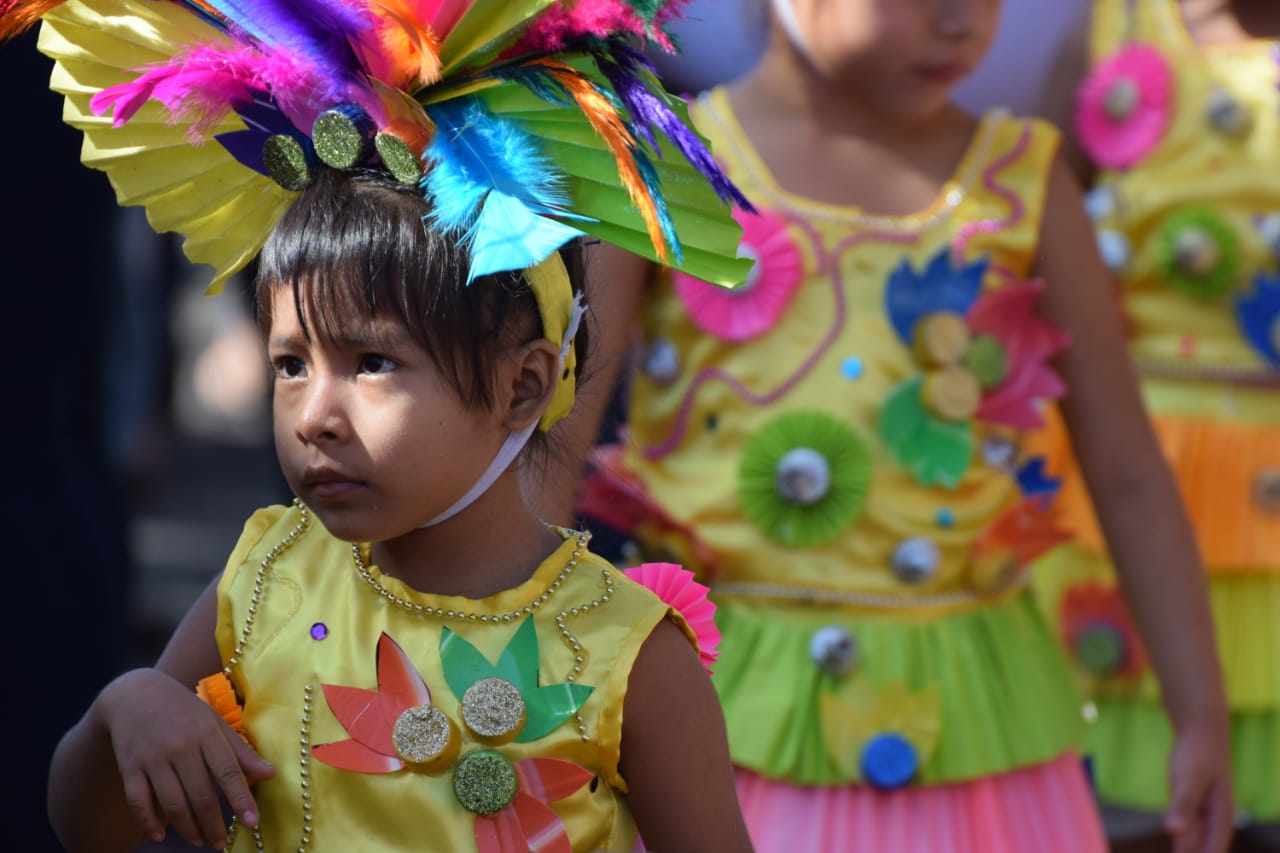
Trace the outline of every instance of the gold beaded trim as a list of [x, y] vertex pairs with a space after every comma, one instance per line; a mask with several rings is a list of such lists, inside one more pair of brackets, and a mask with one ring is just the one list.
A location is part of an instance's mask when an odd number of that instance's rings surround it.
[[1266, 389], [1280, 389], [1280, 371], [1261, 367], [1256, 368], [1227, 366], [1141, 358], [1134, 361], [1140, 376], [1156, 379], [1177, 379], [1206, 381]]
[[768, 598], [820, 603], [841, 604], [880, 609], [901, 609], [968, 604], [980, 601], [987, 601], [1027, 585], [1030, 580], [1030, 572], [1024, 569], [998, 588], [987, 593], [965, 590], [911, 598], [841, 590], [812, 589], [775, 584], [724, 582], [712, 585], [712, 593], [719, 596], [742, 598]]
[[[413, 602], [396, 595], [379, 583], [371, 574], [359, 544], [352, 545], [352, 556], [357, 573], [379, 595], [392, 604], [409, 612], [425, 617], [439, 617], [472, 623], [509, 623], [518, 618], [531, 615], [542, 607], [558, 590], [574, 570], [591, 537], [590, 531], [577, 532], [577, 543], [570, 558], [559, 574], [538, 597], [518, 609], [503, 614], [488, 614], [448, 609]], [[602, 606], [610, 601], [614, 593], [614, 580], [611, 570], [606, 566], [600, 570], [605, 591], [595, 600], [561, 611], [555, 618], [556, 625], [566, 645], [574, 655], [574, 663], [565, 681], [574, 682], [585, 667], [587, 652], [567, 626], [566, 620]], [[579, 735], [584, 742], [590, 740], [581, 711], [575, 714]], [[564, 536], [574, 532], [563, 528], [552, 526]]]

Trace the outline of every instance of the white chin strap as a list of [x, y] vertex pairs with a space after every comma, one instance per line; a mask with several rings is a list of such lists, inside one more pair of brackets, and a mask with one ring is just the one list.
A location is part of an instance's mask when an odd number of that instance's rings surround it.
[[[512, 464], [538, 426], [538, 419], [528, 426], [507, 436], [494, 458], [473, 486], [451, 506], [418, 527], [422, 529], [439, 524], [451, 518], [469, 506], [489, 489]], [[576, 294], [572, 312], [558, 358], [555, 375], [558, 382], [565, 361], [575, 338], [586, 307], [583, 303], [581, 294]]]
[[796, 18], [792, 0], [772, 0], [771, 5], [775, 16], [795, 50], [807, 60], [810, 59], [810, 53], [802, 31]]

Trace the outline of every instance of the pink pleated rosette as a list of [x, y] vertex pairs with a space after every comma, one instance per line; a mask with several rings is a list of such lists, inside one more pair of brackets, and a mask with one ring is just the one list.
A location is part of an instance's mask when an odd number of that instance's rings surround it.
[[722, 636], [714, 621], [716, 606], [708, 597], [708, 588], [694, 580], [694, 574], [677, 564], [669, 563], [645, 563], [623, 571], [632, 580], [646, 587], [661, 600], [680, 614], [694, 634], [701, 662], [710, 674], [712, 665], [718, 658], [718, 646]]
[[738, 251], [739, 256], [749, 258], [755, 262], [745, 282], [731, 290], [679, 272], [673, 275], [674, 290], [695, 324], [704, 331], [722, 340], [740, 342], [756, 337], [774, 327], [784, 312], [802, 279], [803, 267], [800, 251], [786, 231], [787, 220], [773, 212], [761, 210], [756, 214], [740, 213], [735, 210], [733, 216], [743, 228], [743, 236]]
[[1151, 152], [1163, 136], [1171, 117], [1174, 83], [1172, 71], [1163, 55], [1153, 46], [1136, 42], [1114, 53], [1100, 63], [1084, 80], [1078, 92], [1075, 119], [1077, 134], [1086, 153], [1100, 167], [1126, 170], [1138, 163]]

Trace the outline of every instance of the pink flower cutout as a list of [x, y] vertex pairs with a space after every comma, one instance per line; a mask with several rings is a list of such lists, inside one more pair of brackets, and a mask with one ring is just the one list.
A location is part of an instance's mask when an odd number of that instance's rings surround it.
[[1173, 92], [1173, 74], [1161, 52], [1150, 45], [1135, 43], [1112, 54], [1094, 69], [1083, 82], [1077, 96], [1075, 120], [1076, 131], [1083, 148], [1095, 163], [1105, 168], [1126, 169], [1143, 159], [1161, 139], [1170, 120]]
[[664, 603], [679, 613], [693, 633], [701, 662], [708, 672], [718, 658], [718, 648], [722, 635], [714, 621], [716, 606], [708, 597], [709, 588], [694, 580], [694, 573], [677, 564], [669, 563], [644, 563], [638, 566], [623, 570], [626, 576], [649, 589]]
[[755, 215], [735, 209], [732, 214], [743, 228], [743, 235], [738, 254], [756, 261], [746, 281], [734, 288], [725, 288], [678, 272], [673, 275], [674, 290], [699, 328], [723, 341], [740, 342], [757, 336], [773, 327], [784, 312], [802, 278], [802, 258], [799, 250], [786, 232], [787, 221], [780, 215], [764, 210]]
[[985, 392], [975, 417], [988, 423], [1000, 424], [1019, 429], [1035, 429], [1043, 424], [1038, 407], [1041, 402], [1060, 397], [1066, 392], [1064, 383], [1046, 362], [1069, 345], [1070, 339], [1067, 334], [1039, 317], [1035, 310], [1044, 286], [1041, 281], [1025, 281], [985, 292], [971, 308], [966, 318], [970, 330], [976, 335], [986, 335], [996, 340], [1004, 352], [1007, 371], [999, 384]]

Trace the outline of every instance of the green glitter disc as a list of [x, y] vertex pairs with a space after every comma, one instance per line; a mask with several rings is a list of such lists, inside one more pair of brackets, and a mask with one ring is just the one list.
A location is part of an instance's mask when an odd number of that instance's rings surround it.
[[406, 143], [395, 134], [382, 132], [375, 137], [375, 146], [384, 165], [399, 182], [409, 185], [416, 185], [421, 178], [422, 168], [418, 158]]
[[306, 150], [301, 142], [293, 137], [285, 134], [276, 134], [268, 137], [263, 146], [263, 160], [272, 179], [284, 189], [299, 192], [311, 184], [314, 177]]
[[317, 154], [322, 161], [334, 168], [348, 168], [357, 164], [362, 158], [367, 139], [354, 117], [343, 110], [335, 108], [324, 112], [314, 122], [312, 130], [312, 138]]
[[965, 364], [977, 378], [984, 389], [991, 389], [1000, 385], [1006, 378], [1008, 371], [1008, 358], [1003, 344], [991, 335], [978, 335], [973, 340], [965, 357]]
[[513, 764], [497, 751], [483, 749], [470, 752], [461, 759], [455, 768], [453, 782], [455, 793], [460, 804], [469, 811], [478, 814], [492, 814], [504, 808], [513, 801], [517, 788], [517, 777]]

